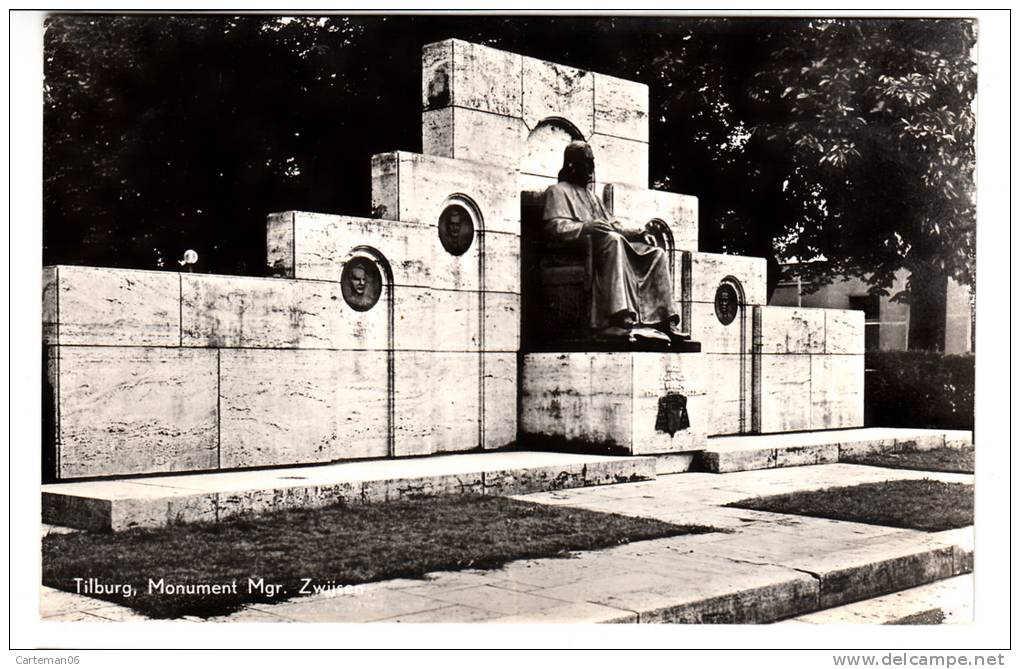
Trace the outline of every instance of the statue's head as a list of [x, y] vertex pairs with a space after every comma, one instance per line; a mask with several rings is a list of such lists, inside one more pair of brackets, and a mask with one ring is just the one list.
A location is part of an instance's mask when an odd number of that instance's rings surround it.
[[462, 222], [460, 212], [458, 208], [451, 208], [449, 214], [447, 221], [447, 230], [452, 239], [458, 239], [461, 233]]
[[594, 154], [589, 144], [583, 141], [571, 141], [564, 150], [564, 162], [558, 176], [559, 181], [565, 181], [586, 187], [594, 178]]
[[363, 267], [358, 266], [353, 268], [351, 272], [351, 287], [355, 295], [364, 295], [367, 287], [367, 281], [366, 272]]

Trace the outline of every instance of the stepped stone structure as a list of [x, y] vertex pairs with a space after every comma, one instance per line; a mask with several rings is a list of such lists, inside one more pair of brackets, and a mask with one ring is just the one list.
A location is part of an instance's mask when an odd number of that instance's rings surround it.
[[[268, 277], [225, 276], [69, 266], [43, 268], [46, 471], [53, 480], [323, 463], [352, 459], [398, 457], [543, 444], [630, 454], [683, 453], [703, 449], [707, 436], [833, 429], [863, 425], [864, 325], [863, 312], [766, 306], [765, 260], [698, 252], [697, 198], [648, 189], [649, 115], [647, 86], [456, 40], [426, 45], [422, 57], [423, 154], [396, 151], [371, 158], [373, 219], [295, 211], [269, 214], [266, 230]], [[533, 234], [521, 203], [555, 181], [565, 145], [576, 138], [589, 142], [597, 157], [595, 192], [617, 216], [656, 225], [671, 260], [676, 307], [701, 352], [540, 350], [523, 338], [522, 241]]]

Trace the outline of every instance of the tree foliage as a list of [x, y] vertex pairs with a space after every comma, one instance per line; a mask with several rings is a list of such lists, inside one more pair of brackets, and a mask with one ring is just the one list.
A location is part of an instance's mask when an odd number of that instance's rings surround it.
[[948, 275], [972, 285], [974, 262], [974, 25], [962, 20], [850, 20], [420, 16], [297, 17], [241, 16], [72, 16], [51, 17], [46, 30], [46, 90], [44, 120], [44, 262], [171, 269], [184, 248], [198, 249], [206, 271], [258, 273], [264, 260], [264, 223], [267, 212], [300, 209], [369, 215], [369, 156], [389, 149], [420, 150], [420, 47], [452, 36], [650, 84], [652, 185], [699, 196], [702, 249], [765, 256], [772, 262], [807, 259], [803, 277], [821, 284], [834, 273], [863, 277], [880, 290], [890, 287], [894, 271], [905, 266], [915, 274], [910, 290], [920, 294], [920, 276], [935, 286]]

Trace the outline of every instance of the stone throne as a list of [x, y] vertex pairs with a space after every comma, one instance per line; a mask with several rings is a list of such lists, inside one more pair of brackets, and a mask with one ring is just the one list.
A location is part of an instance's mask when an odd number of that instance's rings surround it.
[[[591, 239], [586, 236], [572, 242], [559, 242], [545, 238], [541, 232], [543, 225], [543, 190], [521, 190], [521, 316], [521, 345], [523, 351], [589, 351], [642, 350], [641, 344], [608, 344], [592, 339], [590, 328], [590, 311], [592, 307], [593, 254]], [[677, 263], [677, 252], [671, 227], [659, 218], [644, 222], [656, 245], [667, 252], [674, 294], [679, 302], [684, 303], [680, 291], [690, 284], [678, 279], [676, 270], [683, 263]], [[675, 352], [699, 352], [699, 342], [687, 340], [665, 347], [647, 343], [642, 346], [648, 350], [671, 350]], [[603, 186], [601, 199], [609, 212], [613, 213], [613, 184]], [[689, 335], [689, 311], [681, 314], [683, 331]]]

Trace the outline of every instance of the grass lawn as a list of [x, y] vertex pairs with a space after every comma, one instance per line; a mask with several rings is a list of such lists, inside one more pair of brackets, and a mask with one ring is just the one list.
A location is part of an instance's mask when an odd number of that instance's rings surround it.
[[764, 511], [809, 516], [928, 531], [939, 531], [973, 524], [973, 485], [942, 482], [922, 479], [880, 482], [740, 500], [727, 506]]
[[892, 468], [944, 472], [967, 473], [974, 473], [974, 448], [941, 448], [923, 451], [876, 453], [856, 456], [848, 456], [841, 458], [841, 462]]
[[[127, 584], [135, 590], [130, 598], [119, 593], [94, 595], [160, 619], [189, 615], [205, 617], [228, 614], [247, 603], [280, 601], [299, 596], [305, 578], [316, 584], [357, 584], [400, 577], [418, 578], [431, 571], [497, 567], [516, 558], [568, 557], [571, 551], [598, 549], [635, 541], [716, 531], [709, 527], [670, 524], [654, 520], [518, 501], [498, 496], [462, 495], [353, 507], [284, 511], [253, 518], [110, 533], [49, 534], [43, 540], [43, 585], [76, 593], [76, 579], [96, 578], [101, 584]], [[226, 584], [227, 592], [166, 594], [149, 591], [149, 580], [171, 584]], [[282, 585], [282, 590], [272, 594], [248, 590], [249, 578]], [[237, 581], [236, 594], [228, 586]]]

